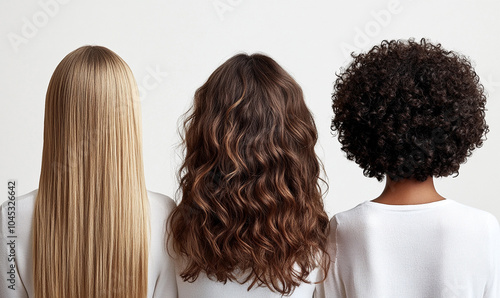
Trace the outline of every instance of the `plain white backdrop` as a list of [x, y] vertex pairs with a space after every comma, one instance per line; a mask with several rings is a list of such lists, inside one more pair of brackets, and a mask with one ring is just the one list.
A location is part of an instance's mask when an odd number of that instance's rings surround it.
[[347, 161], [336, 139], [330, 132], [331, 110], [331, 94], [336, 72], [350, 61], [349, 53], [367, 50], [384, 39], [428, 38], [432, 41], [442, 43], [445, 48], [460, 52], [471, 58], [488, 93], [487, 120], [491, 130], [485, 143], [462, 167], [459, 176], [436, 179], [437, 189], [443, 196], [490, 212], [500, 219], [500, 60], [498, 56], [500, 52], [500, 0], [433, 1], [385, 0], [344, 1], [322, 0], [307, 1], [285, 0], [213, 0], [153, 1], [42, 0], [36, 1], [1, 0], [0, 5], [0, 140], [0, 183], [4, 188], [0, 201], [7, 200], [7, 179], [18, 180], [18, 193], [24, 194], [38, 187], [41, 162], [45, 92], [52, 73], [62, 58], [71, 51], [83, 45], [103, 45], [118, 53], [132, 68], [141, 91], [143, 120], [143, 139], [147, 188], [173, 197], [177, 188], [176, 172], [180, 161], [178, 126], [181, 115], [189, 108], [195, 91], [221, 63], [238, 52], [262, 52], [268, 54], [290, 72], [303, 88], [308, 106], [314, 115], [319, 132], [318, 154], [324, 162], [330, 188], [325, 197], [325, 206], [330, 216], [378, 196], [385, 184], [363, 176], [362, 171], [355, 163]]

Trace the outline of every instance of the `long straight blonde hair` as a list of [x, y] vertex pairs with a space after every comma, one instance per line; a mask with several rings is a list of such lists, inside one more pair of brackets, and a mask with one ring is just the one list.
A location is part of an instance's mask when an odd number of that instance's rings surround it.
[[143, 169], [141, 131], [141, 113], [137, 86], [128, 65], [116, 54], [107, 48], [96, 46], [84, 46], [70, 53], [60, 62], [51, 78], [46, 97], [43, 151], [41, 172], [33, 219], [33, 267], [35, 296], [39, 298], [78, 297], [146, 297], [149, 237], [149, 208]]

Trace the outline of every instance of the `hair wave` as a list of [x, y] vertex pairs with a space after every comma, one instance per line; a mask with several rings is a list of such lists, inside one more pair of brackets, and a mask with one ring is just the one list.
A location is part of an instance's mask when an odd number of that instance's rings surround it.
[[325, 247], [327, 235], [328, 219], [323, 207], [321, 190], [319, 185], [321, 166], [314, 149], [317, 139], [317, 132], [313, 118], [304, 101], [301, 88], [285, 70], [269, 57], [259, 54], [250, 55], [238, 54], [222, 64], [196, 92], [191, 113], [184, 124], [185, 159], [179, 172], [182, 199], [171, 215], [169, 240], [173, 240], [173, 249], [187, 259], [187, 264], [180, 276], [186, 281], [195, 281], [201, 272], [220, 282], [235, 281], [242, 283], [250, 282], [249, 290], [255, 286], [265, 286], [282, 294], [289, 294], [302, 282], [308, 282], [307, 278], [313, 269], [321, 265], [326, 272], [327, 266]]

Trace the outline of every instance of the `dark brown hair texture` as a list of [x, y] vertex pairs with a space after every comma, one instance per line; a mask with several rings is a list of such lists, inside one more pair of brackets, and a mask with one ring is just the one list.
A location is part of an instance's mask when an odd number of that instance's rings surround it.
[[187, 264], [180, 275], [185, 281], [195, 282], [201, 272], [217, 282], [235, 281], [242, 284], [249, 282], [248, 290], [255, 286], [263, 286], [285, 295], [290, 294], [301, 282], [308, 282], [308, 274], [320, 265], [326, 273], [327, 265], [325, 249], [329, 219], [323, 208], [321, 189], [319, 185], [321, 166], [314, 150], [317, 139], [317, 132], [313, 118], [304, 101], [302, 90], [292, 77], [271, 58], [261, 54], [237, 54], [221, 65], [195, 93], [193, 106], [184, 124], [185, 159], [180, 170], [180, 189], [183, 197], [169, 218], [170, 230], [169, 239], [175, 252], [187, 260]]
[[334, 116], [332, 123], [332, 130], [337, 132], [342, 150], [346, 152], [348, 160], [354, 160], [364, 171], [365, 176], [376, 177], [380, 182], [386, 174], [391, 180], [414, 179], [423, 181], [430, 177], [443, 177], [458, 173], [460, 165], [465, 162], [475, 148], [482, 146], [488, 127], [485, 121], [485, 111], [486, 97], [478, 76], [467, 58], [455, 52], [445, 50], [440, 44], [434, 45], [423, 38], [419, 43], [411, 39], [407, 41], [398, 40], [384, 41], [365, 54], [352, 55], [354, 61], [337, 76], [332, 97]]

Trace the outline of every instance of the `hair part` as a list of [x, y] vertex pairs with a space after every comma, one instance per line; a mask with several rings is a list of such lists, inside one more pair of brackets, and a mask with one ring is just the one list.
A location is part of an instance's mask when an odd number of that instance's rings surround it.
[[50, 81], [46, 97], [43, 151], [41, 172], [33, 219], [33, 269], [35, 294], [37, 298], [51, 297], [147, 297], [149, 222], [149, 209], [143, 169], [141, 132], [141, 115], [137, 87], [131, 71], [127, 65], [118, 55], [106, 48], [97, 46], [84, 46], [70, 53], [59, 63]]
[[290, 294], [301, 282], [308, 282], [308, 275], [319, 265], [326, 272], [330, 260], [321, 261], [319, 256], [327, 256], [325, 251], [328, 223], [328, 217], [323, 208], [321, 189], [319, 185], [321, 166], [314, 149], [317, 139], [317, 132], [313, 118], [304, 101], [301, 88], [288, 73], [269, 57], [259, 54], [250, 55], [240, 54], [231, 58], [214, 71], [205, 84], [196, 91], [193, 106], [184, 124], [185, 159], [179, 172], [182, 198], [178, 206], [172, 213], [169, 220], [169, 239], [175, 252], [186, 260], [186, 266], [180, 274], [185, 281], [194, 282], [202, 272], [219, 282], [236, 281], [242, 283], [249, 282], [248, 290], [255, 286], [264, 286], [282, 294]]

